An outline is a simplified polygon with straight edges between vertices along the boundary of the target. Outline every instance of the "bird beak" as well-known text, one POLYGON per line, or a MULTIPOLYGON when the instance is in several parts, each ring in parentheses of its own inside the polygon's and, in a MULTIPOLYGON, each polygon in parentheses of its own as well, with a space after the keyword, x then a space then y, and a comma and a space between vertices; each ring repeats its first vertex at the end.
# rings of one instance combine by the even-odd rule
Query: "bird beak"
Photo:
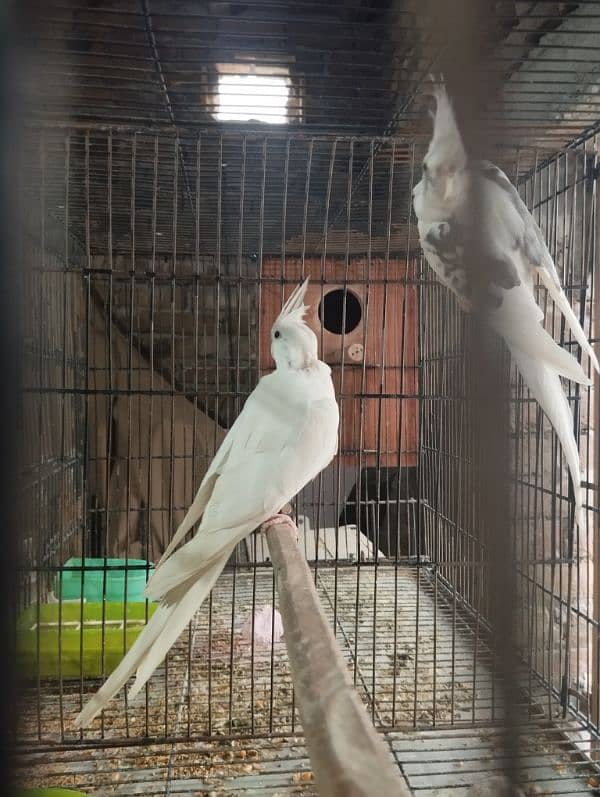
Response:
POLYGON ((445 188, 443 196, 443 201, 447 202, 452 199, 454 192, 454 188, 455 176, 447 176, 445 184, 445 188))

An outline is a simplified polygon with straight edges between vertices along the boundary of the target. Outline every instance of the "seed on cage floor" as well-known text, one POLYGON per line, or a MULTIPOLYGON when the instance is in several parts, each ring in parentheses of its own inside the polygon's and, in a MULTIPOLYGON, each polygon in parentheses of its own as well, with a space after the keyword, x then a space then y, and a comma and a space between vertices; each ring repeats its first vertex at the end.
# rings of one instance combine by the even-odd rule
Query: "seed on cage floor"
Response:
POLYGON ((401 652, 397 652, 393 657, 394 668, 397 673, 401 669, 407 667, 409 663, 412 659, 412 653, 408 651, 403 651, 401 652))
POLYGON ((303 771, 305 772, 295 773, 292 777, 292 783, 300 783, 309 782, 313 780, 313 773, 309 771, 303 771))

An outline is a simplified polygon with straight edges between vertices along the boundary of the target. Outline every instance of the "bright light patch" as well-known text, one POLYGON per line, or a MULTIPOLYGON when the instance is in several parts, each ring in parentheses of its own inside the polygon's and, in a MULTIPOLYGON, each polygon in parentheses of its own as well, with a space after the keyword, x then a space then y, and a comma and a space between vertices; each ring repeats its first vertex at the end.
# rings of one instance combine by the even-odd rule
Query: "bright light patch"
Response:
POLYGON ((289 88, 287 79, 283 77, 261 76, 251 74, 243 76, 235 75, 222 75, 219 79, 218 89, 219 107, 216 118, 221 121, 257 121, 275 124, 282 124, 287 122, 287 105, 289 97, 289 88))

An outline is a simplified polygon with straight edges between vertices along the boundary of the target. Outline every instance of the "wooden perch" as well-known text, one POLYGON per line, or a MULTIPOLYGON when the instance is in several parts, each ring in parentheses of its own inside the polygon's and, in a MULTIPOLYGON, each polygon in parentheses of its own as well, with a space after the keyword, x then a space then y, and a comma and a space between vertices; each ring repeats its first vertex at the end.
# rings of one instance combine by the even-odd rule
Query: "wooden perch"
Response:
POLYGON ((297 543, 297 534, 288 524, 280 523, 267 528, 266 535, 274 569, 285 638, 299 711, 319 794, 324 797, 409 797, 410 793, 385 744, 372 725, 365 709, 353 687, 346 664, 321 606, 308 565, 297 543))

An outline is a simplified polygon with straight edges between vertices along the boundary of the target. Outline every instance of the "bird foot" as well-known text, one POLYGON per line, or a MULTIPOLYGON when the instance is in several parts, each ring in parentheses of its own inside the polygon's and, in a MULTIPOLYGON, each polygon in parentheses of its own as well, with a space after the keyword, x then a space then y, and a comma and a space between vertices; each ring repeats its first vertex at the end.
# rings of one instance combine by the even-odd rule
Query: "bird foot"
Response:
POLYGON ((468 314, 472 313, 473 307, 471 302, 467 299, 457 294, 458 304, 462 311, 468 314))
POLYGON ((282 513, 278 513, 267 519, 261 526, 263 532, 266 532, 271 526, 281 524, 289 525, 296 533, 296 540, 298 540, 298 530, 296 524, 290 516, 282 513))
POLYGON ((426 96, 433 96, 437 100, 445 94, 445 81, 443 73, 429 73, 425 82, 422 88, 422 93, 426 96))

